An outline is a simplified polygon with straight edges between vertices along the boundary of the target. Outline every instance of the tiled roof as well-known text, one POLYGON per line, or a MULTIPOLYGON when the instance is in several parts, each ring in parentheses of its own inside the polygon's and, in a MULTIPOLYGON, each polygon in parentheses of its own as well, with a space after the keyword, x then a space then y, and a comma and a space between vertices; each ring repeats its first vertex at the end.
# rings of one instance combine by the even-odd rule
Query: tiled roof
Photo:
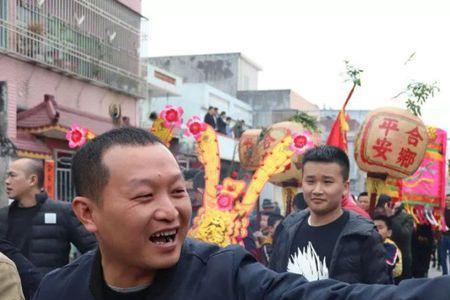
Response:
POLYGON ((18 129, 34 129, 51 126, 56 126, 58 125, 68 129, 75 123, 90 130, 97 135, 101 134, 115 127, 112 123, 111 119, 106 118, 74 109, 59 105, 58 105, 53 96, 49 95, 45 95, 43 102, 32 108, 18 114, 17 119, 17 125, 18 129))
POLYGON ((22 130, 18 130, 17 133, 17 137, 14 139, 12 139, 14 143, 18 150, 28 151, 31 152, 50 155, 52 154, 51 150, 45 145, 45 143, 40 140, 35 136, 32 134, 22 130))

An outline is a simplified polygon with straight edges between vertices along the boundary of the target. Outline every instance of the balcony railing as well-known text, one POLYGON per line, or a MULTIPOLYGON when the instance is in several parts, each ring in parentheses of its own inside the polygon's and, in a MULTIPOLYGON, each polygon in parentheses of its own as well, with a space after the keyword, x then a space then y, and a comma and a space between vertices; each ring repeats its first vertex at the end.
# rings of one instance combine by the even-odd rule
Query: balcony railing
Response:
POLYGON ((103 86, 137 97, 145 97, 145 79, 140 74, 139 50, 140 38, 140 16, 134 15, 134 24, 129 24, 119 19, 116 15, 124 16, 124 12, 118 15, 119 9, 109 12, 97 7, 92 3, 114 2, 116 1, 97 0, 93 2, 80 0, 46 1, 0 0, 0 5, 3 11, 0 15, 0 51, 27 61, 33 61, 72 76, 91 81, 103 86))

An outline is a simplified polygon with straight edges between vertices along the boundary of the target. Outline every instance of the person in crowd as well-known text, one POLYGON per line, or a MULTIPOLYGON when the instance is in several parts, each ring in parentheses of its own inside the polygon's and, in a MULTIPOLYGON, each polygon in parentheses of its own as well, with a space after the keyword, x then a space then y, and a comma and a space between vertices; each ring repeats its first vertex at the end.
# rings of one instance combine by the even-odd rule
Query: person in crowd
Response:
POLYGON ((447 259, 450 258, 450 194, 447 194, 445 199, 446 205, 446 207, 444 211, 444 216, 447 228, 444 231, 441 236, 439 251, 439 259, 442 267, 442 271, 443 275, 447 275, 448 273, 448 264, 447 259))
POLYGON ((13 261, 8 258, 2 253, 0 251, 0 299, 9 300, 25 300, 23 293, 20 278, 16 267, 13 261))
POLYGON ((261 217, 259 212, 258 211, 257 207, 255 207, 255 208, 249 216, 249 225, 247 228, 247 235, 243 240, 244 247, 257 261, 261 261, 261 254, 257 246, 257 240, 256 235, 258 235, 259 234, 255 234, 260 228, 260 223, 261 217))
POLYGON ((217 119, 217 131, 225 135, 227 134, 226 130, 227 124, 225 120, 226 116, 226 112, 222 111, 217 119))
POLYGON ((264 198, 263 201, 261 208, 262 208, 262 213, 274 213, 275 211, 275 206, 272 200, 270 199, 264 198))
POLYGON ((158 118, 158 114, 154 111, 152 111, 149 115, 150 126, 150 130, 152 128, 153 124, 157 119, 158 118))
POLYGON ((231 125, 231 121, 232 121, 231 117, 227 117, 226 120, 226 135, 230 137, 234 137, 233 132, 232 126, 231 125))
POLYGON ((342 199, 342 207, 344 210, 351 211, 364 217, 370 220, 371 220, 369 214, 360 207, 358 205, 355 201, 352 196, 348 195, 342 199))
POLYGON ((204 122, 209 125, 214 129, 216 129, 216 125, 215 114, 214 116, 215 112, 214 107, 210 106, 208 109, 208 110, 204 117, 204 122))
POLYGON ((281 209, 278 202, 275 201, 273 202, 274 206, 274 214, 279 215, 281 215, 281 209))
POLYGON ((385 250, 386 258, 386 262, 388 266, 390 273, 392 277, 392 281, 395 282, 396 278, 400 277, 402 273, 402 263, 401 252, 397 245, 390 238, 392 235, 392 226, 390 218, 382 215, 375 215, 374 220, 375 225, 382 239, 385 250))
POLYGON ((328 278, 350 283, 390 283, 390 278, 385 260, 384 249, 381 239, 372 222, 356 213, 342 209, 342 200, 348 196, 349 184, 349 160, 347 154, 339 148, 331 146, 320 146, 306 152, 302 159, 302 180, 303 194, 309 209, 288 216, 279 227, 275 236, 272 254, 270 261, 270 268, 278 272, 293 272, 303 275, 310 281, 328 278))
POLYGON ((358 204, 362 209, 368 213, 369 213, 370 205, 370 200, 369 196, 367 192, 363 192, 361 193, 360 193, 357 199, 358 204))
MULTIPOLYGON (((29 260, 16 248, 9 242, 5 240, 1 239, 0 242, 0 252, 4 255, 14 263, 18 271, 25 300, 30 300, 34 294, 37 289, 40 282, 43 276, 29 260)), ((4 298, 0 297, 0 299, 10 299, 8 298, 4 298)))
POLYGON ((214 107, 213 111, 214 113, 214 118, 216 125, 216 130, 217 128, 217 123, 219 116, 219 114, 218 107, 214 107))
POLYGON ((281 222, 283 220, 283 216, 275 213, 270 213, 268 217, 267 227, 265 231, 265 236, 262 237, 258 242, 260 254, 260 261, 263 265, 268 266, 270 261, 270 257, 272 253, 273 245, 273 237, 276 230, 278 226, 281 222))
POLYGON ((412 241, 412 276, 415 278, 424 278, 428 277, 428 273, 431 260, 431 256, 434 246, 434 240, 431 225, 427 224, 418 224, 413 234, 412 241))
POLYGON ((294 213, 307 209, 308 207, 304 198, 303 193, 304 192, 300 192, 296 194, 293 199, 293 203, 292 207, 293 209, 293 213, 294 213))
POLYGON ((393 211, 392 207, 393 203, 392 202, 392 198, 388 195, 384 194, 380 194, 374 209, 374 215, 382 215, 390 217, 393 215, 393 211))
POLYGON ((392 228, 392 239, 400 249, 402 256, 402 275, 396 279, 399 282, 405 279, 412 278, 412 249, 411 249, 414 224, 413 218, 405 211, 401 202, 397 202, 394 204, 386 204, 391 202, 390 196, 384 195, 378 201, 381 206, 382 204, 382 209, 379 210, 381 214, 391 218, 392 228))
MULTIPOLYGON (((201 170, 195 169, 183 170, 183 176, 185 180, 187 192, 191 201, 192 209, 192 220, 197 215, 197 211, 201 206, 203 202, 203 197, 204 185, 203 174, 204 174, 201 170)), ((192 221, 191 224, 192 226, 192 221)))
POLYGON ((380 285, 351 285, 333 280, 309 282, 303 277, 292 273, 279 274, 265 268, 239 246, 235 245, 224 248, 187 238, 191 207, 180 169, 175 158, 165 145, 149 132, 143 129, 122 127, 111 130, 90 141, 79 150, 73 158, 72 171, 77 195, 72 203, 75 213, 89 231, 95 233, 99 242, 99 249, 85 254, 70 264, 45 276, 33 300, 46 300, 153 299, 243 300, 274 299, 319 300, 331 299, 338 300, 363 299, 379 300, 398 299, 408 300, 419 299, 447 300, 450 292, 450 276, 442 277, 431 280, 417 280, 403 283, 399 287, 380 285))
POLYGON ((8 196, 14 200, 11 205, 0 209, 0 239, 5 239, 11 242, 42 274, 65 265, 69 262, 69 254, 72 242, 82 253, 95 249, 97 244, 94 235, 88 232, 74 215, 70 203, 49 199, 46 193, 42 192, 44 180, 43 162, 25 158, 13 161, 10 165, 5 182, 8 196))
POLYGON ((238 139, 241 137, 244 130, 243 125, 243 120, 237 120, 233 128, 234 137, 238 139))

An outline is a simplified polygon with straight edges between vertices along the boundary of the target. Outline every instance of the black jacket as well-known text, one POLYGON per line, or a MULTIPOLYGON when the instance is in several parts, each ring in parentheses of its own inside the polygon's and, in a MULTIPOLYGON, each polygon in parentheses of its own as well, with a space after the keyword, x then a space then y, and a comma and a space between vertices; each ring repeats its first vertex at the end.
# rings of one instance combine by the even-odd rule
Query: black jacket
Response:
POLYGON ((204 122, 208 124, 214 129, 216 129, 216 122, 214 118, 211 114, 207 113, 206 114, 204 117, 204 122))
POLYGON ((29 260, 21 254, 19 250, 6 240, 0 240, 0 252, 6 256, 13 261, 16 266, 19 273, 20 278, 23 292, 26 300, 31 299, 38 287, 41 280, 43 276, 29 260))
MULTIPOLYGON (((407 300, 420 299, 447 300, 450 293, 450 276, 442 277, 431 280, 416 279, 403 282, 400 286, 366 285, 350 285, 332 280, 322 280, 309 283, 301 276, 289 273, 279 274, 264 267, 255 261, 253 257, 239 246, 232 246, 222 249, 215 246, 188 239, 184 243, 181 256, 177 265, 169 269, 158 272, 145 300, 182 300, 261 300, 307 300, 311 299, 320 300, 330 299, 337 300, 365 299, 378 300, 398 299, 407 300)), ((99 255, 95 252, 89 252, 67 266, 46 275, 41 284, 33 300, 105 300, 102 291, 102 273, 99 255)))
POLYGON ((394 215, 391 219, 392 227, 392 240, 396 243, 400 250, 402 254, 402 275, 399 280, 407 279, 412 277, 412 239, 414 226, 414 222, 412 217, 404 211, 403 207, 401 206, 394 215))
POLYGON ((224 118, 219 117, 217 120, 217 131, 223 134, 226 134, 226 129, 227 123, 222 119, 224 118))
MULTIPOLYGON (((386 284, 391 282, 385 258, 385 251, 381 239, 372 222, 357 214, 349 211, 349 218, 336 243, 330 263, 329 274, 330 278, 349 283, 364 283, 371 284, 375 283, 386 284)), ((309 216, 309 211, 302 211, 290 215, 278 226, 275 234, 271 259, 269 267, 273 270, 279 272, 285 272, 287 268, 290 251, 296 233, 301 223, 306 222, 309 216)))
MULTIPOLYGON (((32 264, 36 266, 38 271, 44 274, 52 270, 65 265, 69 262, 70 243, 72 243, 83 253, 96 248, 96 240, 94 236, 86 230, 76 217, 73 211, 70 203, 54 200, 38 195, 37 200, 40 207, 38 212, 32 220, 31 236, 30 240, 29 253, 27 258, 32 264), (56 224, 45 224, 45 216, 48 213, 56 214, 56 224)), ((8 219, 10 210, 16 209, 18 205, 18 201, 14 201, 10 206, 0 209, 0 239, 5 239, 8 231, 8 219)))

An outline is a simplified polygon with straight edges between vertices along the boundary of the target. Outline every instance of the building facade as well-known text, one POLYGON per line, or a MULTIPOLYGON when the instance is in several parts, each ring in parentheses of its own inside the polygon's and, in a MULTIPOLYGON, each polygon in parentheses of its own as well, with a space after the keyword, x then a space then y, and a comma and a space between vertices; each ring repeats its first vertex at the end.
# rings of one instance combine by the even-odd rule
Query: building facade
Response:
POLYGON ((213 87, 218 89, 236 98, 238 90, 256 90, 258 87, 258 73, 262 68, 240 53, 223 53, 221 54, 187 55, 175 56, 153 57, 149 58, 149 63, 168 71, 181 77, 184 83, 206 83, 213 87))
MULTIPOLYGON (((5 101, 5 115, 4 122, 7 134, 17 147, 19 156, 54 160, 57 166, 60 162, 66 171, 70 169, 70 158, 74 152, 66 146, 64 134, 70 127, 69 121, 88 127, 91 121, 104 124, 92 130, 97 134, 122 123, 134 125, 138 123, 137 100, 145 97, 146 89, 146 82, 141 73, 140 51, 142 38, 141 27, 146 20, 140 14, 141 0, 61 0, 57 1, 43 0, 0 0, 0 82, 5 101), (55 110, 48 113, 49 124, 44 122, 41 127, 29 126, 30 122, 43 107, 55 110)), ((55 176, 55 186, 63 185, 59 198, 70 201, 71 193, 70 174, 64 177, 55 176)))
POLYGON ((238 98, 247 103, 253 108, 253 127, 257 128, 266 127, 278 122, 286 121, 300 111, 306 112, 313 116, 319 117, 318 116, 319 107, 305 99, 297 93, 289 89, 284 90, 260 90, 238 91, 237 98, 238 98))

